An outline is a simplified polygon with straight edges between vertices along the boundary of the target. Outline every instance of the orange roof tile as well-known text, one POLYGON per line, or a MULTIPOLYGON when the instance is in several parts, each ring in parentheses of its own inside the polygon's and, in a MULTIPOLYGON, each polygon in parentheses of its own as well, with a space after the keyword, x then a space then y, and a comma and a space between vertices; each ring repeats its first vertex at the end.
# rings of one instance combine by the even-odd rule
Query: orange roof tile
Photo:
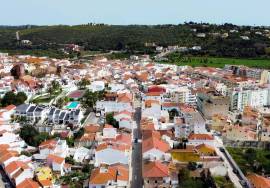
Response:
POLYGON ((143 130, 142 133, 143 140, 145 140, 149 138, 154 137, 158 139, 161 139, 161 135, 160 132, 156 131, 148 130, 143 130))
POLYGON ((168 177, 169 175, 169 169, 167 165, 165 165, 158 161, 153 161, 155 162, 150 162, 146 164, 143 165, 143 177, 146 178, 155 178, 168 177))
POLYGON ((100 130, 100 126, 96 125, 88 125, 84 127, 85 132, 88 133, 95 133, 99 131, 100 130))
POLYGON ((149 92, 145 94, 147 95, 145 96, 159 96, 164 93, 162 92, 149 92))
POLYGON ((164 152, 167 152, 170 148, 169 144, 164 141, 161 140, 154 137, 150 137, 152 138, 149 138, 145 140, 143 140, 142 145, 142 149, 143 153, 149 150, 154 148, 164 152))
POLYGON ((9 105, 4 108, 4 109, 8 111, 13 110, 17 107, 14 105, 9 105))
POLYGON ((12 162, 5 167, 5 169, 6 173, 10 174, 16 170, 18 169, 22 169, 24 170, 30 168, 27 164, 21 161, 14 161, 12 162))
POLYGON ((159 106, 160 102, 156 100, 145 100, 145 107, 152 107, 153 104, 158 104, 159 106))
POLYGON ((206 148, 213 151, 214 152, 215 152, 215 148, 209 145, 202 143, 204 144, 201 144, 194 147, 198 150, 202 150, 200 149, 206 148))
POLYGON ((52 140, 47 140, 41 143, 39 146, 40 149, 46 148, 50 148, 51 149, 55 147, 57 143, 58 142, 54 139, 50 139, 52 140))
POLYGON ((131 144, 127 144, 119 143, 113 142, 115 143, 103 143, 97 146, 96 151, 100 151, 108 148, 113 148, 111 149, 122 151, 129 150, 131 146, 131 144))
POLYGON ((39 182, 42 186, 43 187, 48 187, 53 185, 52 181, 48 180, 39 180, 39 182))
POLYGON ((95 133, 89 133, 91 134, 85 133, 82 137, 77 140, 84 142, 82 141, 94 141, 95 139, 95 133))
POLYGON ((117 101, 120 102, 128 103, 132 102, 132 94, 128 93, 122 93, 124 94, 119 94, 118 97, 117 101))
POLYGON ((62 164, 65 160, 64 158, 51 154, 49 154, 47 158, 47 159, 52 161, 58 164, 62 164))
POLYGON ((18 156, 18 152, 14 151, 1 150, 0 155, 0 163, 2 164, 9 159, 13 157, 17 157, 18 156))
POLYGON ((169 107, 167 108, 172 107, 178 107, 178 104, 177 103, 169 102, 166 102, 162 103, 163 108, 164 107, 169 107))
MULTIPOLYGON (((103 171, 98 168, 97 168, 93 170, 92 171, 89 182, 91 183, 89 184, 105 184, 109 181, 116 181, 117 174, 117 170, 114 168, 109 167, 108 169, 103 171)), ((101 168, 103 168, 102 166, 101 168)))
POLYGON ((124 111, 121 111, 117 113, 114 114, 114 116, 121 115, 119 114, 124 114, 130 116, 132 116, 132 113, 126 110, 122 110, 124 111))
POLYGON ((188 138, 190 140, 214 140, 213 136, 208 134, 190 134, 188 138))
POLYGON ((117 180, 126 181, 130 180, 129 179, 129 169, 127 165, 121 164, 117 164, 110 166, 110 167, 117 170, 117 180))
POLYGON ((266 178, 257 174, 251 174, 247 176, 248 179, 255 188, 269 188, 270 186, 270 179, 268 178, 266 178))

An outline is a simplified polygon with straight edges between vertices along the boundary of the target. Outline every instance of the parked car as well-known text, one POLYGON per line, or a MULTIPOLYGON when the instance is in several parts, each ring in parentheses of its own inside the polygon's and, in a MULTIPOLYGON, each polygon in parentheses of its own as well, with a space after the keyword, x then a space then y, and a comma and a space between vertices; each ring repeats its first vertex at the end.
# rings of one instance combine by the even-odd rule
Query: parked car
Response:
POLYGON ((225 152, 225 149, 221 147, 218 149, 222 152, 225 152))
POLYGON ((234 168, 233 171, 237 176, 239 173, 239 171, 238 170, 234 168))

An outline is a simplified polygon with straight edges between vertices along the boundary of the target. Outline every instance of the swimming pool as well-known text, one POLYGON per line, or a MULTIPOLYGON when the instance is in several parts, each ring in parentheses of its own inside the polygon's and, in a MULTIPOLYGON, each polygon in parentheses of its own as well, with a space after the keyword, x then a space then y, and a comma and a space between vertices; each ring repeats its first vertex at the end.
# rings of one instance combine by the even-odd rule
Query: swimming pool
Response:
POLYGON ((79 102, 75 101, 71 102, 65 107, 69 109, 74 109, 78 108, 79 104, 79 102))

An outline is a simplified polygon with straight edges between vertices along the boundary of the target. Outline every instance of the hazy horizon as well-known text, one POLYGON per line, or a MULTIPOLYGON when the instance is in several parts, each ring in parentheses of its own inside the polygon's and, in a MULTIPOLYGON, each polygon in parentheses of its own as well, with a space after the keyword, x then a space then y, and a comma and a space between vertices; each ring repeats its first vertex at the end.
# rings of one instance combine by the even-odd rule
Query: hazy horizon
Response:
POLYGON ((0 25, 12 26, 25 25, 78 25, 90 23, 104 23, 110 25, 149 25, 178 24, 191 21, 199 23, 203 22, 206 23, 218 24, 231 23, 236 25, 265 26, 270 26, 270 12, 267 7, 270 7, 270 1, 264 0, 240 0, 236 1, 232 0, 223 1, 209 0, 200 1, 192 0, 187 1, 175 0, 135 0, 116 0, 112 1, 101 0, 97 1, 89 0, 78 0, 74 1, 70 0, 46 0, 42 1, 30 0, 23 1, 19 0, 9 0, 1 3, 2 9, 0 13, 0 25))

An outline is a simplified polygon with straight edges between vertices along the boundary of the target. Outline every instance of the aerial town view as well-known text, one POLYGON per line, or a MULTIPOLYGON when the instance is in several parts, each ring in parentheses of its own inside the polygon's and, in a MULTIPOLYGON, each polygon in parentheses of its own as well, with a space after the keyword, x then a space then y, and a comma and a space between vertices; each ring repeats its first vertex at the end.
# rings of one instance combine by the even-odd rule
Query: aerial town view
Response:
POLYGON ((78 0, 74 1, 66 0, 10 0, 1 3, 0 20, 0 188, 270 188, 270 3, 266 0, 259 0, 252 2, 240 0, 236 1, 192 0, 187 2, 176 0, 161 1, 141 0, 107 0, 92 1, 78 0))

